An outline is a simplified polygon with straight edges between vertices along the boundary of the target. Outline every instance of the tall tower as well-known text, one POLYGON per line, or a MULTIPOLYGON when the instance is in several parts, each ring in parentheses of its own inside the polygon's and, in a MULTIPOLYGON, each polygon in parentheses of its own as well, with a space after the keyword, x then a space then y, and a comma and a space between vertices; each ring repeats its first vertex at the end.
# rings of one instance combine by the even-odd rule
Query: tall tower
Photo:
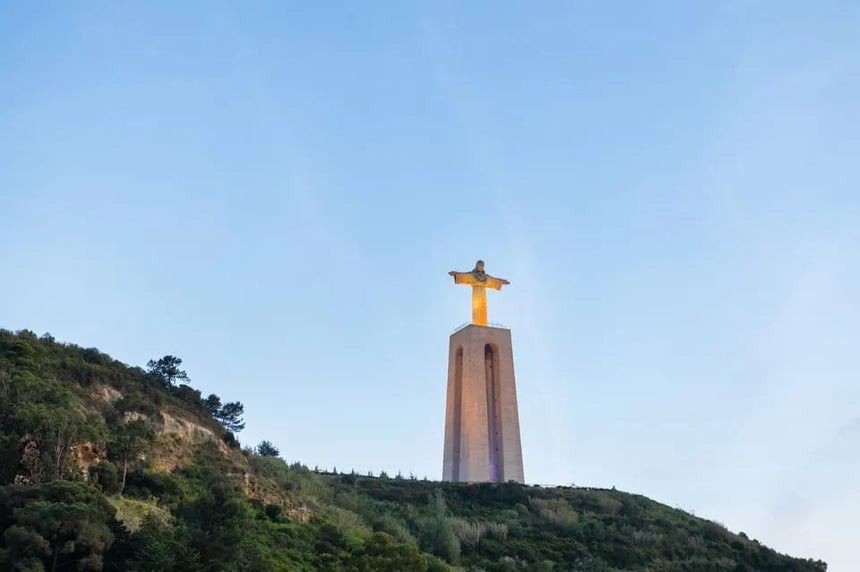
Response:
POLYGON ((474 482, 524 482, 520 434, 510 329, 488 326, 486 316, 486 288, 500 289, 509 282, 484 274, 484 262, 478 261, 474 270, 468 273, 450 272, 457 284, 471 285, 473 289, 473 322, 450 335, 443 471, 443 480, 474 482))

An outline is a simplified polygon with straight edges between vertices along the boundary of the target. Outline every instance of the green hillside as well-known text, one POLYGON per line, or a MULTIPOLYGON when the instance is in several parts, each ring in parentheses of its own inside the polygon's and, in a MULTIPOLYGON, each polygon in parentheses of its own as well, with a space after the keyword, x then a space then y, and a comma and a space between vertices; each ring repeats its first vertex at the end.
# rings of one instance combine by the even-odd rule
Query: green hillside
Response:
POLYGON ((314 472, 298 464, 287 465, 268 442, 243 450, 233 432, 244 427, 240 402, 225 402, 194 389, 181 369, 181 361, 168 355, 141 368, 124 365, 97 350, 57 343, 50 336, 0 330, 0 570, 127 570, 131 571, 302 570, 372 571, 474 570, 501 571, 723 570, 826 571, 825 563, 783 556, 740 533, 639 496, 613 490, 492 484, 470 485, 424 481, 411 478, 314 472))

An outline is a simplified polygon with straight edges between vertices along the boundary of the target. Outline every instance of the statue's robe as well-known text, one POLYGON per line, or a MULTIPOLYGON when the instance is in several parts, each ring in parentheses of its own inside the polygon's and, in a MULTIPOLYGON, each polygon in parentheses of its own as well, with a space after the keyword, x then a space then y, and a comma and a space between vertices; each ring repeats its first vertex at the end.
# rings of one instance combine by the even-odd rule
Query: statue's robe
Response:
POLYGON ((487 326, 487 309, 486 288, 490 288, 500 290, 504 282, 500 279, 491 276, 482 272, 472 271, 474 272, 454 272, 455 284, 462 284, 472 286, 472 306, 473 314, 472 323, 478 325, 487 326))

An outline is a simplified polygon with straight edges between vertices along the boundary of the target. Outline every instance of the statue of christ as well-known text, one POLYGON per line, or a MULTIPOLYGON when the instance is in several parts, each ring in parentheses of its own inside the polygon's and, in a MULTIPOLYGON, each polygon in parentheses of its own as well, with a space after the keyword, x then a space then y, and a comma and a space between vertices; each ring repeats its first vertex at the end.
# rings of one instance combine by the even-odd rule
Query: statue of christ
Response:
POLYGON ((487 326, 487 313, 486 288, 501 290, 502 286, 509 284, 509 281, 503 279, 492 277, 484 272, 484 262, 478 259, 474 269, 470 272, 460 272, 452 271, 448 274, 453 276, 456 284, 463 284, 472 286, 472 323, 476 325, 487 326))

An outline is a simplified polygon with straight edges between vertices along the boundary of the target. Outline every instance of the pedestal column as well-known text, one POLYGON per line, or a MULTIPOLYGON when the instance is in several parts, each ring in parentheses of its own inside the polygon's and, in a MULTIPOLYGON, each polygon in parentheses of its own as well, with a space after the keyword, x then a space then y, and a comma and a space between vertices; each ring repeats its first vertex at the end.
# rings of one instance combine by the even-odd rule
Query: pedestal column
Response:
POLYGON ((443 480, 474 482, 524 482, 518 411, 510 329, 471 324, 451 335, 449 345, 449 363, 443 465, 443 480))

